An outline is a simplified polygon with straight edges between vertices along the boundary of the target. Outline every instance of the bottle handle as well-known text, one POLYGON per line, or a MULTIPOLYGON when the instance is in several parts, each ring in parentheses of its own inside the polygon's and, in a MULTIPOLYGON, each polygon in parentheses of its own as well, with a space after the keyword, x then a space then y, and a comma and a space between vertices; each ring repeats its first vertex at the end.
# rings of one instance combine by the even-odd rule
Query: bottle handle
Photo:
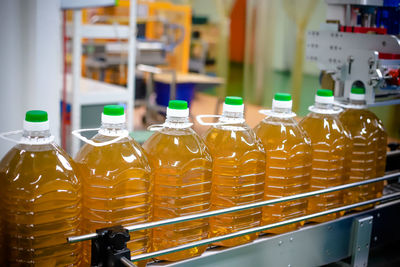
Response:
POLYGON ((31 138, 27 138, 23 136, 18 140, 9 137, 7 136, 21 134, 22 136, 23 130, 16 130, 14 131, 7 132, 3 133, 0 133, 0 138, 18 144, 37 145, 41 145, 48 144, 54 141, 54 136, 51 135, 47 137, 34 138, 36 137, 31 138))
POLYGON ((258 111, 259 113, 267 116, 271 113, 272 110, 262 109, 258 111))
POLYGON ((149 126, 148 126, 147 130, 152 131, 158 131, 162 129, 163 127, 164 129, 164 124, 154 124, 149 126))
POLYGON ((177 124, 172 123, 168 122, 164 122, 163 124, 156 124, 150 125, 147 129, 147 130, 152 131, 159 131, 164 128, 167 127, 171 128, 182 129, 189 128, 193 126, 193 123, 189 122, 177 124))
POLYGON ((215 122, 206 122, 202 119, 205 118, 220 118, 223 116, 219 115, 197 115, 196 118, 197 122, 201 125, 206 126, 212 126, 225 124, 227 123, 215 122))
POLYGON ((101 129, 99 128, 93 128, 89 129, 81 129, 72 131, 72 134, 79 139, 84 142, 88 144, 96 147, 100 147, 108 145, 115 143, 128 136, 129 134, 127 130, 126 133, 128 134, 122 134, 115 138, 109 141, 101 142, 95 142, 81 135, 82 132, 97 131, 101 129))
POLYGON ((206 122, 202 119, 205 118, 220 118, 224 116, 220 115, 198 115, 197 114, 196 119, 200 125, 206 126, 210 126, 225 125, 239 124, 244 122, 244 119, 241 119, 236 121, 232 121, 220 122, 222 121, 216 122, 206 122))
POLYGON ((290 113, 277 113, 270 109, 263 109, 259 110, 259 113, 264 115, 267 116, 271 116, 281 118, 291 118, 296 117, 296 113, 292 112, 290 113))
POLYGON ((19 140, 16 140, 12 138, 7 137, 7 136, 12 135, 20 134, 23 133, 23 130, 14 130, 16 131, 12 131, 1 133, 0 134, 0 138, 5 139, 3 140, 9 141, 15 143, 19 143, 19 140))

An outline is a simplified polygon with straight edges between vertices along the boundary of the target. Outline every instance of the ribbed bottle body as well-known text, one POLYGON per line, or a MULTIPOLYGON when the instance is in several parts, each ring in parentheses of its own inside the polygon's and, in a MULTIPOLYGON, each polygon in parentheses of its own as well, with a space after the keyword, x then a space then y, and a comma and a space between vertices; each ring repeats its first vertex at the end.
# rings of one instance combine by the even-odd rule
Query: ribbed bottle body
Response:
MULTIPOLYGON (((165 128, 154 134, 145 142, 144 147, 149 156, 154 172, 154 220, 160 220, 178 217, 207 211, 210 209, 211 195, 211 182, 212 160, 207 148, 199 136, 190 128, 179 129, 165 128)), ((209 233, 209 220, 207 218, 197 220, 159 227, 153 229, 153 250, 160 250, 207 238, 209 233)), ((189 249, 157 257, 158 259, 172 261, 180 260, 200 255, 205 251, 206 247, 202 246, 189 249)))
MULTIPOLYGON (((264 119, 255 129, 256 134, 261 138, 266 154, 266 174, 264 200, 278 198, 303 193, 309 190, 311 166, 311 146, 308 137, 293 118, 283 118, 270 116, 264 119)), ((264 225, 286 220, 305 215, 307 211, 307 199, 300 199, 263 207, 263 223, 264 225)), ((304 222, 301 222, 271 229, 266 232, 270 233, 282 233, 294 230, 301 226, 304 222)))
MULTIPOLYGON (((86 145, 82 147, 75 159, 78 164, 83 182, 83 225, 84 233, 91 233, 101 228, 117 225, 127 226, 142 223, 150 222, 152 219, 152 190, 153 188, 151 170, 147 157, 140 145, 130 138, 127 137, 115 143, 104 146, 96 147, 90 145, 86 145)), ((151 241, 151 230, 142 230, 131 233, 131 238, 128 244, 132 256, 148 252, 150 251, 151 241)), ((86 265, 90 264, 90 242, 85 242, 84 247, 84 256, 86 265)), ((105 142, 116 138, 99 134, 92 139, 96 142, 105 142)), ((138 265, 145 265, 144 261, 138 265)))
MULTIPOLYGON (((209 129, 205 136, 205 140, 206 144, 210 150, 213 160, 212 187, 212 192, 211 205, 212 209, 220 209, 257 202, 263 200, 265 175, 265 153, 260 140, 251 129, 245 123, 234 125, 225 125, 213 127, 209 129)), ((259 226, 261 222, 261 208, 257 208, 216 216, 210 218, 210 230, 211 236, 218 236, 250 228, 259 226)), ((219 242, 215 245, 232 246, 243 244, 252 241, 257 237, 257 233, 247 235, 219 242)))
POLYGON ((41 145, 27 145, 19 144, 9 151, 0 164, 0 178, 2 214, 4 231, 4 245, 6 260, 5 266, 31 266, 35 265, 42 266, 75 266, 81 263, 81 254, 80 243, 68 244, 65 238, 80 234, 81 214, 81 185, 77 174, 75 165, 70 157, 54 143, 41 145))
MULTIPOLYGON (((346 152, 349 141, 344 128, 336 114, 321 114, 312 112, 300 122, 300 126, 305 130, 310 138, 312 146, 312 166, 310 184, 310 191, 319 190, 340 185, 346 182, 345 160, 346 152)), ((315 213, 339 207, 344 205, 342 191, 328 193, 309 198, 308 207, 309 213, 315 213)), ((311 221, 322 222, 337 218, 342 214, 336 213, 312 219, 311 221)))

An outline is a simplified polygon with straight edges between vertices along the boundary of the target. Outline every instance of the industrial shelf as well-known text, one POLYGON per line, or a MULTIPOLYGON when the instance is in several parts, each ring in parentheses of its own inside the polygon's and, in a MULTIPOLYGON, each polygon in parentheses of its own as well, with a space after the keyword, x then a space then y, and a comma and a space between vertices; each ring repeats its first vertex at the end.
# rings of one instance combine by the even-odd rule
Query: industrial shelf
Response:
MULTIPOLYGON (((79 101, 80 105, 93 105, 109 103, 125 103, 130 96, 126 87, 116 85, 87 78, 81 77, 79 85, 80 91, 80 96, 79 101)), ((71 75, 67 75, 67 97, 68 103, 72 98, 72 79, 71 75)))
MULTIPOLYGON (((126 103, 127 126, 129 131, 133 130, 134 105, 135 91, 134 85, 136 60, 136 0, 130 0, 129 26, 122 25, 90 24, 82 24, 82 11, 78 9, 74 11, 72 24, 67 25, 66 30, 66 35, 72 37, 72 78, 69 78, 71 86, 69 92, 68 100, 72 106, 72 111, 71 115, 72 121, 72 130, 78 130, 81 126, 81 107, 84 105, 89 105, 113 103, 126 103), (82 43, 82 38, 103 39, 127 39, 127 84, 126 88, 95 81, 81 77, 82 43)), ((80 142, 74 137, 71 142, 71 153, 74 157, 80 148, 80 142)))
MULTIPOLYGON (((81 38, 104 39, 128 39, 130 32, 129 26, 124 25, 104 24, 86 24, 81 26, 81 38)), ((68 23, 67 28, 67 36, 73 37, 73 25, 68 23)))

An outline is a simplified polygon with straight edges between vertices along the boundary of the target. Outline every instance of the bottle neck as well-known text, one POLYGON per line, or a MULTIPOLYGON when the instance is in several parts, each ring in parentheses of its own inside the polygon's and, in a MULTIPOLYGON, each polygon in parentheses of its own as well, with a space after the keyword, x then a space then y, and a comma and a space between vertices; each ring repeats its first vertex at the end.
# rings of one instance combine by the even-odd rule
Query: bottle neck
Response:
POLYGON ((127 130, 127 128, 126 123, 106 123, 102 122, 99 132, 99 134, 106 136, 119 136, 124 135, 128 136, 129 134, 127 130))
POLYGON ((23 132, 22 136, 25 138, 31 139, 32 138, 38 139, 41 138, 49 138, 51 135, 50 130, 38 131, 33 131, 23 130, 23 132))
POLYGON ((334 108, 334 105, 331 103, 323 103, 315 102, 315 108, 326 110, 330 110, 334 108))
POLYGON ((22 138, 19 141, 20 144, 31 145, 46 145, 52 143, 54 140, 54 136, 52 136, 49 129, 45 130, 30 130, 24 129, 22 134, 22 138))
POLYGON ((287 108, 277 107, 273 105, 272 108, 272 112, 277 113, 286 114, 290 114, 292 113, 292 109, 291 108, 287 108))
POLYGON ((189 123, 189 118, 187 117, 178 117, 168 116, 167 115, 165 123, 166 122, 167 123, 176 124, 180 124, 189 123))
POLYGON ((100 129, 103 130, 116 130, 114 131, 121 130, 126 130, 127 128, 126 123, 106 123, 102 122, 101 125, 100 129))
POLYGON ((221 122, 225 122, 240 123, 244 122, 244 113, 242 112, 235 112, 223 111, 221 118, 218 120, 221 122))
POLYGON ((366 105, 366 101, 364 100, 358 100, 350 99, 350 104, 358 106, 364 106, 366 105))

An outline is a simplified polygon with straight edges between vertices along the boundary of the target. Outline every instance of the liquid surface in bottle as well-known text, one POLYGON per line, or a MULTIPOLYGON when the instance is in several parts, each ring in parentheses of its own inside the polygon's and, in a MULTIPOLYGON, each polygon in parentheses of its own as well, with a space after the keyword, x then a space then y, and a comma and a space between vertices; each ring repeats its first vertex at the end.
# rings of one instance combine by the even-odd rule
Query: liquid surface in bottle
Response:
MULTIPOLYGON (((143 147, 148 153, 154 172, 154 220, 159 220, 173 218, 208 211, 210 207, 212 160, 208 150, 201 138, 190 128, 179 129, 169 128, 163 128, 158 132, 154 133, 145 143, 143 147)), ((153 250, 156 251, 207 238, 209 229, 208 218, 169 225, 161 227, 154 228, 153 233, 153 250)), ((201 255, 205 250, 207 246, 201 246, 157 257, 158 259, 170 261, 180 260, 201 255)))
POLYGON ((5 230, 5 251, 7 266, 76 266, 81 264, 81 251, 79 243, 71 244, 67 243, 66 237, 80 235, 81 197, 81 184, 75 173, 76 168, 71 158, 55 144, 33 145, 19 144, 10 150, 0 163, 0 179, 1 201, 5 230))
MULTIPOLYGON (((213 160, 212 191, 211 205, 212 209, 220 209, 257 202, 263 200, 265 175, 265 153, 260 140, 251 129, 244 123, 240 124, 228 125, 221 125, 210 128, 205 135, 205 141, 207 146, 210 150, 213 160)), ((238 212, 210 217, 210 232, 211 236, 219 236, 246 229, 260 226, 261 220, 261 208, 256 208, 238 212)), ((215 243, 215 245, 228 246, 234 246, 246 243, 252 241, 257 238, 257 233, 252 234, 222 241, 215 243)))
MULTIPOLYGON (((126 137, 119 141, 108 145, 97 147, 90 145, 84 145, 76 156, 76 160, 80 168, 83 184, 83 225, 84 233, 90 233, 94 232, 98 229, 115 225, 120 225, 127 226, 152 221, 152 179, 150 166, 144 151, 132 138, 126 137)), ((130 236, 130 240, 127 244, 132 256, 148 252, 150 248, 151 236, 151 229, 132 232, 130 236)), ((90 263, 90 242, 84 242, 84 257, 87 265, 90 263)), ((97 134, 92 140, 96 142, 104 142, 112 140, 114 137, 97 134)), ((144 266, 146 262, 141 262, 138 266, 144 266)))
MULTIPOLYGON (((345 162, 346 150, 349 142, 347 134, 337 115, 335 114, 324 114, 311 112, 300 122, 300 126, 306 131, 311 140, 312 148, 312 167, 310 185, 310 191, 319 190, 340 185, 346 182, 345 162)), ((308 210, 310 214, 319 212, 339 207, 344 205, 343 200, 343 195, 342 191, 337 191, 309 198, 308 205, 308 210)), ((311 219, 311 221, 322 222, 340 217, 342 213, 336 213, 311 219)))
MULTIPOLYGON (((386 157, 387 135, 380 120, 369 110, 361 108, 350 108, 340 114, 340 120, 349 132, 352 138, 350 145, 350 151, 348 154, 348 170, 349 183, 354 183, 384 175, 386 162, 386 157)), ((345 198, 346 203, 349 204, 365 201, 382 195, 383 186, 383 182, 378 182, 349 189, 345 198)), ((364 209, 374 206, 372 205, 357 208, 358 211, 364 209)))
MULTIPOLYGON (((264 199, 267 200, 307 192, 309 189, 311 166, 311 148, 310 141, 304 132, 293 118, 282 118, 270 116, 261 121, 255 129, 256 134, 261 138, 266 154, 266 175, 264 199)), ((263 207, 263 224, 265 225, 305 215, 307 210, 307 199, 299 199, 299 200, 284 202, 263 207)), ((305 222, 299 222, 292 224, 267 230, 266 232, 277 234, 295 230, 305 222)))

